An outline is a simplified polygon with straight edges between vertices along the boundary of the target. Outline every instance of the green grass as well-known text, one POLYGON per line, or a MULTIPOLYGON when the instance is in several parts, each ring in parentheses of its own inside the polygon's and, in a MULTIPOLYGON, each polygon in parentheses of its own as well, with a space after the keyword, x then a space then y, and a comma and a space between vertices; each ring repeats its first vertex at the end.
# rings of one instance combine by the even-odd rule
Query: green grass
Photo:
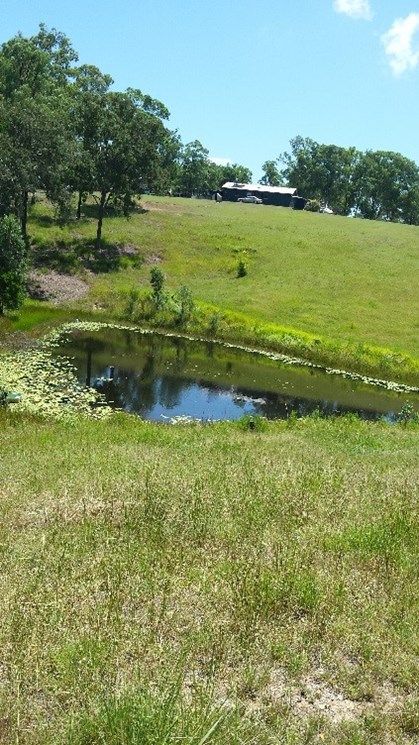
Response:
MULTIPOLYGON (((418 352, 418 297, 417 270, 419 231, 417 227, 298 212, 280 208, 224 203, 220 205, 204 200, 145 197, 142 202, 146 212, 134 214, 130 219, 111 217, 105 221, 104 236, 109 244, 135 244, 143 257, 159 257, 170 289, 186 284, 200 303, 202 317, 195 329, 204 333, 215 313, 220 313, 219 336, 240 339, 332 364, 387 377, 403 378, 408 382, 416 380, 419 371, 418 352), (246 277, 237 278, 237 266, 243 258, 249 271, 246 277)), ((146 263, 140 268, 133 267, 124 259, 121 271, 96 275, 91 278, 91 291, 85 307, 100 307, 113 316, 123 314, 130 288, 147 288, 150 266, 146 263)), ((94 238, 95 222, 91 216, 79 224, 61 229, 49 219, 46 205, 40 204, 34 208, 30 229, 40 252, 53 245, 79 246, 94 238)))
POLYGON ((0 584, 0 740, 5 743, 96 745, 226 744, 272 745, 279 742, 296 745, 414 744, 419 733, 415 693, 418 676, 417 531, 418 427, 362 422, 353 417, 268 423, 252 432, 241 424, 161 427, 120 414, 103 423, 86 420, 64 423, 34 419, 0 410, 0 584))
MULTIPOLYGON (((164 427, 116 413, 104 422, 78 418, 51 421, 0 407, 0 742, 10 745, 277 745, 413 745, 419 737, 418 662, 418 424, 363 423, 355 417, 290 419, 286 422, 246 422, 164 427)), ((167 309, 152 317, 144 298, 151 264, 159 257, 170 291, 186 283, 198 300, 198 311, 184 331, 246 341, 339 366, 417 382, 417 272, 418 228, 292 212, 284 209, 152 197, 142 200, 148 211, 127 219, 106 218, 104 232, 108 245, 134 244, 145 262, 141 267, 124 258, 118 271, 84 273, 91 288, 85 300, 57 308, 47 303, 27 302, 21 311, 0 320, 0 340, 19 348, 26 339, 73 318, 126 318, 151 325, 174 325, 167 309), (249 274, 237 279, 238 260, 244 259, 249 274), (141 290, 128 311, 131 287, 141 290)), ((30 225, 38 258, 43 253, 54 266, 80 272, 96 227, 91 217, 61 229, 52 219, 48 205, 35 206, 30 225)))

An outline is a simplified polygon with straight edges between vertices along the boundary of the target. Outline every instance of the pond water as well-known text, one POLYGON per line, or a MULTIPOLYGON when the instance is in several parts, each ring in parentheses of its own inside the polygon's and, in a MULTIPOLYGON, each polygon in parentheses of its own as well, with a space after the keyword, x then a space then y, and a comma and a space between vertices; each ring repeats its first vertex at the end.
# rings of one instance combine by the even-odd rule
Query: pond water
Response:
POLYGON ((100 391, 112 406, 154 421, 167 422, 176 417, 189 417, 203 420, 240 419, 244 414, 262 415, 270 419, 287 418, 293 410, 301 417, 317 410, 325 414, 356 413, 366 420, 384 417, 390 421, 394 420, 405 402, 409 402, 419 411, 419 396, 415 394, 397 393, 305 366, 291 365, 254 353, 224 346, 220 343, 192 341, 182 338, 106 327, 96 332, 74 331, 60 343, 58 354, 71 359, 80 383, 93 387, 100 391))

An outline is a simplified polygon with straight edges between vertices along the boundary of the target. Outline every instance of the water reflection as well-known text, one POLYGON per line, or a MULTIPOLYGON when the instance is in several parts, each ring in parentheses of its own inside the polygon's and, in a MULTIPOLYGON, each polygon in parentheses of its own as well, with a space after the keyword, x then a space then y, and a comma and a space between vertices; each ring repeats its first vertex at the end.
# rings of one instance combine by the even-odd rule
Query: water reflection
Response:
POLYGON ((383 417, 393 420, 407 399, 418 409, 418 396, 394 393, 337 376, 330 376, 313 368, 291 366, 254 354, 224 347, 213 342, 193 342, 182 338, 132 332, 106 328, 96 333, 76 332, 62 346, 59 353, 70 357, 75 365, 80 382, 100 390, 111 405, 153 420, 163 421, 178 416, 188 416, 200 419, 238 419, 246 413, 260 414, 270 419, 287 418, 294 411, 299 417, 318 410, 323 414, 337 414, 355 412, 367 420, 383 417))

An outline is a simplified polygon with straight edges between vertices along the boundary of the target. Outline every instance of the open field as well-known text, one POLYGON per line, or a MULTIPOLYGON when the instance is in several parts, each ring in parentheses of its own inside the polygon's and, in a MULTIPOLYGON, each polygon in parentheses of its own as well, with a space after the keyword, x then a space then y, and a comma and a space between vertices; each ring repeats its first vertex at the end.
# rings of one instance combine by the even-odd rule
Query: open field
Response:
MULTIPOLYGON (((110 246, 135 246, 144 261, 139 268, 123 256, 119 271, 89 275, 90 293, 76 307, 113 316, 124 315, 130 290, 147 288, 151 263, 158 262, 166 276, 169 290, 187 284, 200 306, 203 318, 195 323, 196 330, 203 334, 214 315, 218 318, 218 333, 225 338, 246 340, 332 365, 355 369, 384 377, 416 382, 419 371, 418 348, 419 289, 418 284, 419 228, 408 226, 297 212, 281 208, 225 203, 220 205, 204 200, 145 197, 142 201, 145 211, 129 218, 110 217, 105 220, 104 237, 110 246), (245 260, 249 275, 240 279, 235 276, 239 259, 245 260)), ((58 267, 76 266, 75 253, 95 236, 95 224, 93 216, 83 218, 81 223, 62 228, 55 224, 46 206, 38 203, 33 210, 30 231, 37 247, 35 256, 48 255, 48 260, 58 267)), ((142 321, 140 311, 133 320, 142 321)))
POLYGON ((417 427, 364 423, 352 418, 273 423, 253 433, 240 424, 168 427, 151 425, 121 414, 104 423, 85 420, 66 424, 21 417, 0 410, 1 572, 0 613, 0 738, 3 743, 146 744, 168 743, 329 744, 413 744, 418 739, 418 607, 414 589, 417 578, 417 427))

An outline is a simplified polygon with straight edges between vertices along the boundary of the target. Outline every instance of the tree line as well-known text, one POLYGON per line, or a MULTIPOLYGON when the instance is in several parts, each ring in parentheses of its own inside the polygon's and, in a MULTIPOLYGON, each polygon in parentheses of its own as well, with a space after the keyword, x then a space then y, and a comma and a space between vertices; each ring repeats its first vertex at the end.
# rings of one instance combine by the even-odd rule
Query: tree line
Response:
MULTIPOLYGON (((251 182, 252 174, 248 168, 238 164, 220 165, 211 161, 208 151, 198 139, 183 145, 179 133, 168 127, 169 112, 165 104, 136 88, 116 91, 111 77, 94 65, 78 64, 78 57, 67 35, 41 25, 37 34, 27 38, 19 34, 0 46, 0 216, 16 215, 26 242, 29 205, 41 189, 54 205, 59 220, 80 219, 84 203, 89 199, 97 204, 96 247, 101 245, 104 215, 111 208, 127 215, 134 207, 136 197, 146 192, 202 197, 218 190, 225 181, 251 182)), ((321 144, 299 136, 290 141, 290 151, 264 163, 261 183, 273 185, 287 184, 297 187, 300 196, 328 203, 338 214, 419 224, 419 169, 414 162, 397 153, 381 151, 360 152, 356 149, 321 144)))
POLYGON ((362 152, 353 147, 346 148, 333 145, 320 144, 312 139, 298 136, 290 141, 290 151, 284 153, 277 159, 266 161, 263 166, 264 175, 261 182, 273 185, 279 185, 285 182, 297 188, 300 195, 312 200, 327 203, 337 214, 346 215, 352 214, 368 219, 380 219, 411 224, 419 224, 419 169, 415 162, 396 152, 379 150, 362 152))
POLYGON ((97 202, 97 226, 96 245, 100 246, 104 215, 109 207, 127 214, 133 208, 135 197, 145 192, 181 194, 187 196, 199 196, 217 189, 227 180, 250 181, 250 170, 240 165, 219 166, 210 160, 208 151, 198 140, 184 145, 178 133, 167 126, 169 111, 163 103, 138 89, 130 88, 123 92, 114 90, 112 77, 93 65, 78 65, 78 57, 68 37, 59 31, 41 25, 37 34, 27 39, 19 34, 0 46, 0 216, 12 214, 18 218, 23 236, 27 239, 28 208, 38 190, 43 190, 56 208, 58 220, 66 221, 73 215, 80 219, 84 202, 89 196, 97 202))

